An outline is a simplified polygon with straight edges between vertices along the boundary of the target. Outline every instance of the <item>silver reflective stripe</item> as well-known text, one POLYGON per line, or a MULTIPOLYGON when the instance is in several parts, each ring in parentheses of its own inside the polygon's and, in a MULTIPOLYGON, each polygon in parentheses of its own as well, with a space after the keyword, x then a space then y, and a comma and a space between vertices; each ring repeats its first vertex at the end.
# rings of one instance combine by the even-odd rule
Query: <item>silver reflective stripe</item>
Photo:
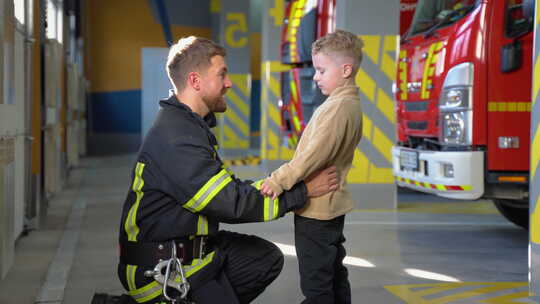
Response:
POLYGON ((232 179, 225 169, 222 169, 219 173, 214 176, 196 193, 194 197, 183 206, 193 212, 198 212, 204 208, 219 192, 222 189, 229 183, 232 179))

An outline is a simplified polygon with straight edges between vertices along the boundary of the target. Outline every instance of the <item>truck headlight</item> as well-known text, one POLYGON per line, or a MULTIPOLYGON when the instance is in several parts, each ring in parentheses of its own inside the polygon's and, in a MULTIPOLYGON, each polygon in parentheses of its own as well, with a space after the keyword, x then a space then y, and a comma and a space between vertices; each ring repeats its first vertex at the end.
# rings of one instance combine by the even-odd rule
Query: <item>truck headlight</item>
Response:
POLYGON ((468 122, 467 119, 467 113, 464 111, 455 112, 441 113, 441 132, 442 138, 441 142, 445 144, 449 144, 460 145, 467 144, 467 138, 466 134, 468 122))
POLYGON ((439 125, 440 129, 439 138, 440 143, 446 145, 472 145, 472 117, 473 109, 472 105, 473 63, 463 63, 450 69, 446 77, 439 101, 439 125))

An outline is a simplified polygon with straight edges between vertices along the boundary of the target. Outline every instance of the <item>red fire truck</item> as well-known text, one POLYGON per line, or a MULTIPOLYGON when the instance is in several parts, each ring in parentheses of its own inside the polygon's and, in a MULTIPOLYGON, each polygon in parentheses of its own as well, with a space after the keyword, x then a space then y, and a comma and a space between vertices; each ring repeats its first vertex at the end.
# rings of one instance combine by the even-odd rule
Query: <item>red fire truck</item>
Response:
POLYGON ((393 148, 393 171, 398 185, 416 190, 450 198, 469 200, 483 197, 492 199, 498 209, 508 220, 524 228, 528 228, 528 218, 531 89, 532 77, 533 21, 534 0, 418 0, 410 28, 401 38, 395 89, 397 118, 397 143, 393 148))
POLYGON ((315 110, 325 99, 313 80, 315 72, 311 59, 311 43, 335 29, 335 0, 319 0, 315 1, 299 0, 286 1, 285 21, 282 29, 281 46, 281 63, 291 66, 291 70, 281 73, 281 100, 279 105, 281 116, 281 131, 285 139, 284 142, 291 148, 295 147, 307 123, 315 110))

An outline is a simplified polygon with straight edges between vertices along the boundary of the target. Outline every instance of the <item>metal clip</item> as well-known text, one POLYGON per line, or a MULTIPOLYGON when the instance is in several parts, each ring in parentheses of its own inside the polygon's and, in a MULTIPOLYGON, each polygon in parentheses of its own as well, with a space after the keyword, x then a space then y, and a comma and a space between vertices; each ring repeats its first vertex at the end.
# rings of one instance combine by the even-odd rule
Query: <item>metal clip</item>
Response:
POLYGON ((163 294, 166 299, 172 303, 176 303, 177 299, 171 298, 167 293, 167 287, 174 288, 180 292, 180 299, 184 299, 186 298, 190 288, 189 282, 187 282, 180 259, 177 256, 176 245, 174 241, 172 241, 172 251, 171 258, 167 260, 163 261, 159 263, 154 267, 153 271, 146 271, 145 274, 146 277, 153 277, 159 284, 163 285, 163 294), (180 276, 180 283, 175 280, 176 276, 180 276), (177 274, 173 276, 170 274, 177 274))

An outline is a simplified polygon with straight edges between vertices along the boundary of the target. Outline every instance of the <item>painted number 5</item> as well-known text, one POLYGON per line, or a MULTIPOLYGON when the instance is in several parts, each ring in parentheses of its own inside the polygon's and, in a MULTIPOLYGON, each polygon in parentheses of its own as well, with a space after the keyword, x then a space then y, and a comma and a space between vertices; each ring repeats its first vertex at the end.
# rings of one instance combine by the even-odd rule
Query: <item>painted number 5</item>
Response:
POLYGON ((230 46, 234 48, 240 48, 246 46, 248 41, 246 34, 248 30, 246 19, 246 15, 243 13, 228 13, 226 16, 227 22, 228 24, 226 28, 225 35, 226 43, 230 46))

